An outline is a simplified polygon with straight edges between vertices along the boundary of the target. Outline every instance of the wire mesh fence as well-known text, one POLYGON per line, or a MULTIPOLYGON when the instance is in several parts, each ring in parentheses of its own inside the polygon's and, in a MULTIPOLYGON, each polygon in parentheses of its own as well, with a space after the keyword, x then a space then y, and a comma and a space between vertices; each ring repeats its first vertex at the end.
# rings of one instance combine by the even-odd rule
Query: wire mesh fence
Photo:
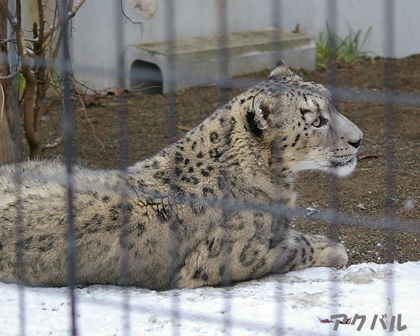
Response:
MULTIPOLYGON (((337 70, 332 63, 329 68, 328 87, 336 100, 382 103, 385 111, 384 150, 386 165, 385 181, 386 185, 385 208, 385 217, 357 216, 339 211, 339 182, 334 177, 330 179, 330 209, 310 216, 312 221, 328 224, 328 231, 332 240, 339 241, 339 225, 383 230, 386 234, 386 257, 390 265, 395 258, 394 243, 394 232, 420 234, 420 229, 416 222, 395 219, 395 171, 396 167, 395 132, 395 105, 405 105, 420 106, 420 99, 417 95, 395 93, 394 34, 394 0, 387 0, 383 2, 386 42, 386 55, 384 71, 385 92, 377 92, 346 89, 337 86, 337 70)), ((291 312, 284 305, 284 283, 279 275, 275 288, 274 325, 236 318, 232 306, 232 280, 227 272, 222 272, 222 316, 218 318, 211 316, 202 321, 202 313, 181 310, 182 303, 178 291, 169 292, 170 304, 158 309, 149 307, 147 301, 135 303, 129 289, 132 282, 129 248, 130 244, 129 207, 122 206, 119 211, 119 224, 120 272, 117 283, 123 288, 120 302, 104 299, 90 301, 93 305, 113 307, 118 306, 122 313, 123 327, 118 331, 123 335, 135 335, 136 331, 132 329, 132 314, 142 313, 170 318, 172 335, 182 335, 182 320, 201 321, 200 329, 205 330, 207 324, 220 324, 223 334, 232 334, 235 328, 264 332, 271 326, 270 333, 281 335, 289 332, 283 327, 291 312)), ((48 176, 49 182, 64 183, 66 190, 66 233, 68 276, 68 292, 62 291, 54 294, 71 296, 69 314, 72 335, 81 334, 78 325, 80 300, 89 303, 89 298, 78 299, 77 241, 79 232, 75 226, 75 192, 74 178, 75 172, 74 133, 74 105, 72 101, 72 83, 70 23, 71 18, 66 11, 62 11, 60 20, 62 27, 62 43, 59 69, 61 73, 63 121, 63 138, 65 173, 64 182, 60 176, 48 176)), ((115 68, 104 70, 118 77, 119 94, 117 104, 118 173, 119 179, 117 185, 108 186, 110 192, 118 195, 120 204, 124 205, 137 192, 128 181, 128 121, 127 101, 124 91, 127 75, 124 54, 126 47, 124 43, 125 25, 121 0, 114 2, 117 54, 115 68)), ((221 197, 215 198, 177 192, 167 195, 157 190, 141 197, 152 199, 163 199, 169 197, 174 204, 186 204, 192 207, 207 207, 220 209, 225 223, 240 210, 270 214, 277 218, 287 215, 295 219, 304 219, 308 217, 308 210, 300 208, 288 209, 283 204, 263 205, 232 198, 227 187, 221 185, 221 197)), ((174 143, 178 137, 178 108, 175 91, 177 79, 175 68, 177 44, 175 1, 165 0, 165 26, 166 48, 168 52, 168 72, 166 81, 169 93, 165 95, 167 107, 167 136, 168 144, 174 143)), ((229 55, 227 46, 229 14, 226 0, 217 0, 218 42, 219 79, 215 84, 219 90, 220 106, 228 102, 228 90, 250 88, 256 82, 228 78, 229 55)), ((15 220, 17 241, 16 248, 16 265, 17 279, 24 279, 25 265, 24 227, 21 213, 23 184, 20 170, 16 169, 14 177, 16 202, 14 206, 17 210, 15 220)), ((174 279, 180 270, 179 249, 180 221, 170 217, 169 224, 172 234, 169 238, 170 278, 174 279)), ((29 299, 26 294, 27 288, 23 284, 19 286, 19 335, 32 335, 26 325, 31 313, 26 307, 29 299)), ((330 315, 335 316, 339 308, 339 282, 335 271, 331 271, 329 299, 332 303, 330 315)), ((270 26, 279 27, 283 1, 272 0, 267 16, 271 21, 270 26)), ((333 30, 336 26, 337 8, 336 0, 328 0, 328 21, 333 30)), ((224 267, 229 270, 232 250, 224 252, 224 267)), ((387 298, 394 297, 393 282, 388 281, 387 298)), ((171 169, 168 174, 168 181, 175 177, 178 171, 171 169)), ((273 66, 282 53, 280 49, 273 55, 273 66)), ((15 122, 19 121, 20 113, 15 103, 15 122)), ((61 8, 69 8, 69 1, 61 0, 61 8)), ((228 240, 231 234, 225 227, 223 239, 228 240)), ((318 334, 314 331, 297 330, 303 334, 318 334)), ((218 174, 230 169, 222 164, 218 174)), ((92 183, 88 186, 93 192, 98 185, 92 183)), ((50 289, 40 289, 47 293, 50 289)), ((11 69, 17 70, 12 63, 11 69)), ((89 66, 83 70, 89 72, 89 66)), ((331 328, 331 335, 336 331, 331 328)))

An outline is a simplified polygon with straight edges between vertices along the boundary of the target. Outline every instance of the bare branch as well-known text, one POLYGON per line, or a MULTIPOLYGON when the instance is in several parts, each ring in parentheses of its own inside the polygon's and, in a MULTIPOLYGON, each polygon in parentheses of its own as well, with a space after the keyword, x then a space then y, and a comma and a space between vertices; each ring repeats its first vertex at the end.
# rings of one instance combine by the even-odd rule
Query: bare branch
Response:
POLYGON ((30 148, 30 157, 33 158, 39 154, 41 141, 36 131, 34 123, 34 113, 36 89, 36 80, 35 73, 30 69, 29 58, 24 38, 24 34, 22 30, 21 4, 21 0, 16 0, 16 22, 15 29, 18 48, 18 51, 21 58, 21 67, 20 69, 26 81, 24 106, 23 110, 25 135, 30 148))
POLYGON ((73 6, 74 0, 69 0, 68 6, 68 10, 70 10, 73 6))
POLYGON ((79 85, 80 86, 84 87, 86 90, 90 90, 90 91, 95 93, 96 94, 100 93, 99 92, 99 91, 92 88, 79 81, 78 82, 75 78, 75 83, 79 85))
MULTIPOLYGON (((47 43, 51 45, 50 52, 49 62, 48 69, 48 75, 46 76, 45 85, 45 89, 46 87, 47 89, 50 84, 51 80, 51 72, 54 67, 56 61, 58 57, 59 50, 61 43, 63 35, 63 31, 61 30, 60 29, 59 35, 57 39, 55 48, 52 52, 52 34, 49 42, 47 43)), ((54 17, 55 21, 56 17, 54 17)))
POLYGON ((101 145, 103 149, 103 150, 111 162, 113 162, 113 161, 106 150, 104 143, 97 137, 94 126, 92 124, 88 116, 85 104, 84 103, 79 91, 76 85, 76 79, 75 79, 73 71, 71 71, 71 75, 74 83, 76 92, 81 103, 85 114, 85 117, 92 129, 94 137, 101 145))
MULTIPOLYGON (((61 86, 51 82, 49 82, 49 86, 51 86, 61 91, 64 91, 63 87, 61 87, 61 86)), ((71 95, 73 99, 77 99, 78 97, 77 93, 75 93, 71 92, 71 95)))
POLYGON ((8 7, 5 1, 6 0, 0 0, 0 13, 4 13, 4 14, 7 18, 9 22, 12 27, 15 27, 16 23, 13 16, 8 7))
POLYGON ((49 85, 54 87, 62 91, 63 91, 63 88, 60 86, 54 83, 49 83, 49 85))
MULTIPOLYGON (((67 17, 69 20, 75 16, 77 12, 80 8, 85 2, 87 0, 79 0, 78 4, 71 10, 67 12, 67 17)), ((61 23, 62 22, 58 21, 53 25, 54 26, 44 33, 44 38, 46 39, 51 35, 53 34, 56 29, 60 27, 61 23)))
POLYGON ((72 68, 70 72, 73 80, 75 90, 83 109, 85 114, 85 117, 92 129, 93 134, 95 139, 100 143, 103 149, 103 150, 111 162, 113 162, 113 161, 106 150, 104 143, 97 137, 94 126, 92 124, 88 116, 86 107, 84 103, 80 93, 78 89, 76 84, 76 80, 72 68))
POLYGON ((8 39, 2 39, 4 40, 0 40, 0 44, 1 44, 12 42, 16 40, 8 39))
POLYGON ((27 49, 25 43, 24 35, 21 26, 21 0, 16 1, 16 26, 15 24, 16 39, 18 47, 18 51, 21 58, 21 66, 20 70, 24 75, 27 82, 35 81, 35 75, 31 72, 29 64, 29 59, 27 49))
POLYGON ((18 27, 16 32, 17 36, 18 52, 22 59, 21 62, 21 70, 25 77, 29 77, 28 78, 32 76, 32 73, 30 72, 28 51, 26 47, 23 33, 19 27, 18 27))
POLYGON ((16 0, 16 22, 17 28, 21 30, 22 29, 21 18, 21 2, 20 0, 16 0))
POLYGON ((44 43, 44 11, 43 7, 42 0, 38 0, 38 6, 39 24, 39 41, 41 45, 44 43))
MULTIPOLYGON (((16 39, 2 39, 4 40, 0 40, 0 44, 11 43, 17 43, 16 39)), ((24 41, 27 42, 33 43, 37 41, 35 39, 25 38, 24 41)))
POLYGON ((38 29, 39 31, 37 22, 34 22, 33 25, 33 30, 32 28, 33 33, 33 37, 34 41, 38 41, 39 40, 38 29))
MULTIPOLYGON (((56 42, 56 48, 54 52, 52 51, 53 47, 52 48, 53 42, 53 37, 52 33, 49 37, 45 37, 45 41, 47 41, 48 38, 48 42, 47 43, 49 47, 49 60, 54 59, 56 58, 51 56, 53 55, 51 54, 58 55, 59 45, 60 47, 61 43, 60 36, 62 36, 62 34, 60 34, 59 39, 57 44, 56 42)), ((57 11, 58 5, 57 0, 56 1, 56 8, 54 12, 53 23, 53 27, 57 21, 57 11)), ((50 72, 49 73, 50 75, 50 72)))
POLYGON ((18 70, 18 71, 10 75, 6 76, 0 76, 0 80, 7 80, 11 79, 15 77, 21 73, 21 69, 18 70))

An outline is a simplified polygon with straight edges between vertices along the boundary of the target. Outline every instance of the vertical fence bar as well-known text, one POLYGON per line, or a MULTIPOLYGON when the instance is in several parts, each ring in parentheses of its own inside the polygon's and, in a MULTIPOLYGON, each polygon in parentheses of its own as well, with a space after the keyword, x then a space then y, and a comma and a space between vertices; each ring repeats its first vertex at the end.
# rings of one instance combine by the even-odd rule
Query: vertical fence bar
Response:
POLYGON ((177 116, 176 97, 175 93, 176 87, 176 75, 175 70, 176 54, 176 46, 175 42, 176 38, 175 15, 175 0, 166 0, 165 5, 166 5, 165 16, 165 25, 166 45, 169 65, 168 78, 166 82, 167 88, 163 90, 169 93, 167 95, 168 108, 167 119, 168 141, 169 144, 175 142, 177 134, 177 116))
MULTIPOLYGON (((386 186, 386 196, 384 204, 385 208, 385 215, 384 220, 386 225, 385 236, 385 245, 387 256, 386 262, 387 262, 391 271, 394 268, 392 264, 395 259, 394 237, 394 233, 393 229, 395 225, 394 219, 395 207, 395 170, 396 166, 395 143, 395 129, 396 125, 395 116, 395 72, 394 49, 394 0, 386 0, 384 4, 384 12, 385 32, 384 36, 385 54, 384 66, 385 94, 384 129, 385 172, 386 186)), ((392 300, 394 293, 393 282, 393 278, 387 282, 387 297, 392 300)), ((388 306, 388 300, 386 300, 384 305, 388 306)))
MULTIPOLYGON (((273 27, 277 29, 281 29, 281 0, 272 0, 271 3, 271 18, 272 22, 271 23, 273 27)), ((275 31, 273 31, 272 36, 272 49, 273 55, 272 66, 276 65, 277 61, 281 61, 282 55, 282 50, 277 50, 275 49, 276 35, 277 35, 275 31)))
POLYGON ((21 150, 19 133, 20 121, 20 113, 17 100, 13 87, 10 89, 13 114, 13 146, 15 162, 16 166, 14 179, 16 188, 16 203, 17 215, 16 219, 17 257, 17 264, 19 287, 19 301, 20 323, 20 335, 25 336, 26 334, 25 294, 24 279, 24 275, 25 271, 24 266, 23 241, 23 226, 21 190, 22 183, 21 178, 21 170, 20 166, 21 160, 21 150))
MULTIPOLYGON (((217 83, 219 91, 219 105, 225 104, 228 99, 229 58, 228 49, 228 41, 227 0, 217 0, 217 17, 218 43, 219 71, 217 83)), ((228 248, 223 253, 223 257, 225 260, 225 271, 222 276, 222 282, 224 286, 223 295, 223 326, 225 335, 230 335, 232 331, 231 292, 230 288, 231 282, 231 274, 230 270, 231 264, 230 260, 231 256, 228 248)), ((223 220, 226 224, 230 215, 230 211, 226 209, 222 209, 223 215, 223 220)), ((229 228, 225 227, 224 230, 224 239, 229 246, 229 228)), ((224 198, 228 196, 226 190, 222 190, 224 198)))
POLYGON ((122 303, 123 317, 123 335, 130 336, 130 299, 128 287, 130 283, 129 257, 128 250, 127 235, 128 211, 126 206, 127 202, 127 193, 126 174, 128 150, 127 139, 127 110, 125 93, 124 89, 125 81, 125 70, 124 57, 125 39, 123 15, 123 0, 115 0, 115 12, 116 52, 116 71, 118 80, 117 85, 117 90, 118 94, 117 99, 117 138, 119 150, 118 157, 118 168, 120 172, 120 182, 119 189, 122 207, 121 210, 120 229, 121 273, 120 281, 123 288, 122 303))
MULTIPOLYGON (((333 30, 332 39, 328 39, 329 61, 327 65, 327 83, 332 87, 337 87, 338 82, 337 63, 338 61, 334 55, 334 51, 336 46, 335 35, 337 27, 337 4, 336 0, 327 0, 327 20, 329 28, 333 30)), ((330 207, 333 209, 334 215, 328 223, 328 236, 333 241, 338 242, 339 233, 337 228, 338 222, 339 200, 339 182, 337 176, 331 176, 329 180, 330 207)), ((336 270, 331 269, 329 273, 330 279, 330 297, 331 306, 330 316, 339 313, 336 310, 338 306, 338 287, 336 270)), ((341 98, 336 94, 333 101, 337 104, 341 98)), ((331 328, 330 335, 333 335, 335 331, 331 328)), ((330 37, 329 32, 327 32, 327 37, 330 37)))
MULTIPOLYGON (((14 271, 16 275, 18 287, 18 303, 19 325, 20 335, 26 335, 26 329, 25 298, 24 276, 23 239, 23 229, 21 205, 22 204, 21 193, 22 182, 21 179, 21 169, 20 165, 21 159, 19 135, 20 121, 20 113, 17 101, 15 95, 13 82, 17 78, 11 79, 0 80, 1 98, 0 113, 4 113, 2 120, 0 118, 0 123, 5 122, 5 127, 9 129, 8 120, 8 113, 7 109, 11 107, 10 115, 11 119, 11 131, 12 142, 11 146, 5 150, 11 157, 15 164, 13 179, 16 192, 16 202, 14 205, 16 210, 15 227, 15 236, 10 238, 16 240, 15 250, 16 256, 16 261, 14 267, 14 271)), ((7 18, 6 13, 2 13, 0 23, 1 24, 0 31, 0 77, 6 77, 10 75, 10 63, 13 63, 12 72, 18 67, 18 62, 13 52, 13 43, 10 43, 15 33, 7 18), (8 42, 8 31, 10 35, 8 42)), ((15 2, 10 3, 6 0, 4 6, 12 13, 16 13, 15 2)))
MULTIPOLYGON (((12 79, 0 80, 0 112, 3 116, 0 121, 7 124, 3 125, 8 128, 7 110, 11 103, 12 130, 11 134, 12 140, 12 146, 1 152, 11 154, 11 159, 14 160, 15 168, 13 176, 13 180, 16 192, 16 200, 14 205, 16 210, 15 227, 14 237, 9 237, 16 240, 15 248, 16 258, 14 266, 14 271, 16 275, 18 288, 18 304, 19 326, 20 335, 26 335, 25 297, 24 278, 23 242, 23 228, 21 206, 21 188, 22 184, 21 179, 19 131, 20 123, 20 112, 14 96, 14 92, 12 79)), ((0 77, 5 77, 10 75, 10 71, 9 60, 15 65, 14 60, 10 60, 8 56, 12 53, 13 44, 5 42, 8 40, 8 29, 13 36, 13 29, 7 21, 6 13, 2 13, 0 32, 0 39, 2 43, 0 45, 0 77)), ((5 0, 5 5, 11 13, 16 12, 15 8, 10 8, 14 5, 10 5, 5 0)))
MULTIPOLYGON (((13 176, 16 192, 16 227, 15 231, 16 245, 16 258, 15 271, 17 276, 18 284, 19 327, 20 335, 25 336, 26 332, 25 294, 24 279, 25 270, 24 265, 23 240, 23 229, 22 206, 21 190, 22 185, 21 174, 21 149, 19 133, 20 121, 20 113, 18 103, 13 84, 17 79, 8 80, 6 87, 8 98, 11 104, 12 126, 12 131, 13 153, 12 157, 15 164, 14 176, 13 176)), ((9 49, 7 43, 0 44, 0 63, 2 63, 2 70, 10 70, 9 60, 14 66, 11 71, 18 67, 18 62, 15 57, 9 58, 6 56, 16 55, 12 52, 13 48, 13 44, 9 42, 9 49)), ((1 30, 4 35, 0 37, 6 41, 8 29, 13 37, 14 33, 13 29, 8 22, 5 15, 1 30)), ((16 11, 14 3, 9 4, 6 0, 6 5, 12 13, 16 11)), ((7 102, 4 100, 4 110, 8 107, 7 102)), ((0 74, 6 77, 10 72, 0 74)), ((4 99, 7 99, 4 94, 4 99)))
POLYGON ((67 13, 69 4, 67 0, 61 0, 60 20, 61 20, 63 38, 62 41, 62 58, 61 62, 63 89, 64 131, 64 147, 66 172, 67 190, 68 223, 67 240, 68 268, 68 281, 70 289, 71 311, 70 310, 71 328, 71 336, 77 335, 76 306, 75 285, 76 287, 76 249, 73 206, 73 118, 73 112, 71 104, 71 80, 69 30, 69 19, 67 13))
MULTIPOLYGON (((178 117, 176 101, 176 77, 178 74, 175 67, 176 61, 176 38, 175 15, 175 0, 165 0, 165 26, 166 44, 169 68, 167 80, 165 82, 166 87, 163 88, 163 92, 168 92, 167 97, 167 120, 168 144, 175 142, 177 138, 177 119, 178 117)), ((170 219, 171 237, 171 241, 170 245, 172 258, 171 283, 179 269, 179 264, 178 251, 179 247, 178 236, 178 222, 175 217, 170 219)), ((171 314, 173 322, 172 325, 172 335, 176 336, 180 335, 180 322, 181 318, 180 313, 180 304, 178 295, 173 292, 172 299, 172 303, 171 314)))
MULTIPOLYGON (((24 274, 25 270, 24 267, 23 244, 23 227, 22 208, 21 189, 22 185, 21 176, 21 172, 19 156, 15 156, 16 160, 15 172, 14 177, 16 189, 16 207, 17 211, 16 222, 16 267, 17 271, 16 272, 18 281, 19 303, 19 317, 20 323, 19 327, 21 336, 25 336, 26 332, 25 321, 26 321, 25 310, 25 289, 23 284, 24 282, 24 274)), ((14 119, 20 120, 18 111, 18 114, 14 113, 14 119)), ((20 146, 15 146, 16 148, 20 146)))
MULTIPOLYGON (((336 41, 334 40, 329 40, 329 44, 330 60, 327 65, 327 83, 332 87, 336 88, 338 83, 337 62, 332 54, 335 49, 335 45, 336 41)), ((335 176, 331 176, 329 185, 330 201, 330 205, 335 213, 339 211, 338 190, 339 184, 338 180, 335 176)), ((327 21, 330 28, 335 34, 337 26, 337 7, 336 0, 328 0, 327 7, 327 21)), ((330 238, 334 240, 338 239, 338 232, 337 225, 338 219, 336 215, 335 217, 329 224, 330 238)), ((334 100, 337 104, 339 101, 339 97, 337 93, 334 96, 334 100)), ((327 34, 328 37, 328 31, 327 34)))
MULTIPOLYGON (((284 295, 283 285, 281 279, 283 278, 280 273, 279 279, 276 283, 276 289, 275 287, 276 294, 275 319, 275 326, 276 334, 281 335, 284 333, 283 323, 284 321, 284 307, 283 303, 284 295)), ((281 29, 281 0, 271 0, 271 15, 272 25, 274 28, 281 29)), ((275 50, 276 33, 277 32, 273 31, 272 36, 273 67, 277 62, 282 60, 282 50, 275 50)), ((273 155, 273 157, 278 157, 274 155, 273 155)), ((278 180, 277 183, 281 183, 278 180)), ((283 258, 280 255, 279 258, 283 258)), ((275 150, 278 151, 277 147, 275 150)), ((278 156, 280 158, 282 156, 278 156)))
POLYGON ((227 82, 229 77, 228 68, 229 57, 228 52, 228 33, 227 10, 227 4, 226 0, 218 0, 217 5, 218 14, 217 12, 218 34, 219 62, 219 73, 218 84, 221 90, 221 95, 220 102, 225 103, 227 99, 227 82))

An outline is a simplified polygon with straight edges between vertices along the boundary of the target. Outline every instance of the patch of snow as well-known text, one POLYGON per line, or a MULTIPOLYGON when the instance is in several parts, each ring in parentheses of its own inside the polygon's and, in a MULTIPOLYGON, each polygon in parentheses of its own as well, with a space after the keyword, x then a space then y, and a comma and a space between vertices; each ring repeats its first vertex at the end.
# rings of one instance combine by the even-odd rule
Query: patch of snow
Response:
MULTIPOLYGON (((335 323, 320 323, 325 319, 335 321, 330 315, 345 314, 352 319, 356 314, 367 316, 360 335, 384 335, 380 320, 383 314, 388 314, 388 323, 391 316, 401 316, 400 327, 406 325, 406 330, 398 331, 395 319, 394 332, 406 336, 419 334, 420 324, 417 314, 420 295, 417 290, 420 286, 420 262, 381 265, 368 263, 350 266, 346 269, 313 268, 241 283, 228 288, 215 288, 209 287, 158 292, 141 288, 94 285, 76 290, 76 316, 79 335, 125 335, 125 322, 131 335, 172 335, 175 327, 181 335, 220 335, 227 334, 244 336, 251 335, 350 335, 358 334, 359 319, 355 324, 339 324, 337 332, 333 330, 335 323), (375 313, 378 317, 374 329, 370 329, 375 313), (128 316, 124 307, 129 307, 128 316)), ((68 335, 71 329, 69 288, 51 288, 25 287, 21 289, 17 285, 0 283, 0 335, 20 335, 22 313, 19 307, 23 301, 25 331, 27 335, 68 335)))

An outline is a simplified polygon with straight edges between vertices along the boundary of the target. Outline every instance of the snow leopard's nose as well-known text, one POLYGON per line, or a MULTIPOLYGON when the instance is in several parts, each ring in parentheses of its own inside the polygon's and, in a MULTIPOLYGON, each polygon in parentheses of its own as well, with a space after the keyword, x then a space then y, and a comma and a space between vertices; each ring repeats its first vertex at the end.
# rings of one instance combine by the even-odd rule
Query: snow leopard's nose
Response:
POLYGON ((359 140, 355 142, 349 141, 348 142, 350 145, 357 149, 359 148, 362 141, 362 138, 359 139, 359 140))

